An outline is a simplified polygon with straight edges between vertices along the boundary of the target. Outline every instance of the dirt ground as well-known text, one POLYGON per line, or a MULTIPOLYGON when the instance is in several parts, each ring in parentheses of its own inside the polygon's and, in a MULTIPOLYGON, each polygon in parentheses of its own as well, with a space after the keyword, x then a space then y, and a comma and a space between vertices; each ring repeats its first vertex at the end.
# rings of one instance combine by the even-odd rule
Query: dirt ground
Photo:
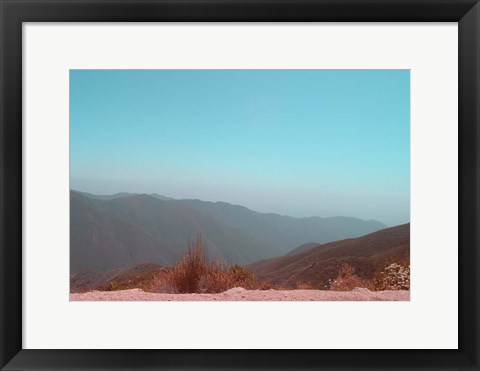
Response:
POLYGON ((145 292, 140 289, 135 289, 119 291, 92 291, 85 293, 74 293, 70 294, 70 301, 410 301, 410 291, 381 291, 373 292, 363 288, 357 288, 351 291, 296 290, 247 290, 237 287, 222 293, 214 294, 173 294, 153 293, 145 292))

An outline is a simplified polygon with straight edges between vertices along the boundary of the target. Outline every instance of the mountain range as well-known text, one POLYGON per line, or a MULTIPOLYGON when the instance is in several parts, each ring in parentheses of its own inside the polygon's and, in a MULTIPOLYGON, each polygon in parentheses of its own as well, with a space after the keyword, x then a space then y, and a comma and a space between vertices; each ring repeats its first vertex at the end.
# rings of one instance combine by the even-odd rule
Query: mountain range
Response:
MULTIPOLYGON (((343 263, 347 263, 355 268, 355 274, 367 279, 371 279, 375 273, 381 271, 388 265, 392 263, 398 263, 404 266, 409 266, 409 224, 399 226, 378 231, 361 237, 319 245, 315 243, 304 244, 285 256, 256 262, 248 266, 249 270, 253 271, 258 278, 274 283, 277 287, 286 288, 298 288, 299 283, 306 283, 315 288, 326 289, 329 285, 329 280, 333 280, 338 274, 338 270, 343 263)), ((102 290, 140 288, 148 291, 155 287, 157 275, 168 269, 156 264, 148 263, 104 271, 82 271, 71 274, 71 292, 85 292, 91 290, 102 290)))
POLYGON ((210 254, 221 258, 232 264, 248 264, 263 259, 285 255, 296 247, 310 241, 315 241, 323 244, 341 239, 356 237, 385 228, 382 223, 372 220, 367 221, 349 217, 332 217, 326 218, 316 217, 296 218, 268 213, 259 213, 242 206, 234 205, 224 202, 210 202, 198 200, 177 200, 156 194, 119 193, 112 195, 95 195, 71 190, 70 195, 70 239, 71 273, 85 270, 104 271, 148 262, 165 266, 174 263, 194 238, 199 235, 205 240, 210 254))

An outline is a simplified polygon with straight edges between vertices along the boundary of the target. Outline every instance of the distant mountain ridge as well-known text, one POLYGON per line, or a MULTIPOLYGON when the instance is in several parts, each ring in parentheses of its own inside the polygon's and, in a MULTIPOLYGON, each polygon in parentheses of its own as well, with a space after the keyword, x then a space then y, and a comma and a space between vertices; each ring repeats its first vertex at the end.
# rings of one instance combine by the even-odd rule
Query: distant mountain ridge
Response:
POLYGON ((231 264, 247 264, 262 259, 283 255, 295 247, 308 241, 328 242, 349 237, 354 237, 385 228, 381 222, 344 217, 322 218, 317 217, 295 218, 273 214, 258 213, 245 207, 222 202, 209 202, 197 200, 177 200, 158 195, 121 193, 99 196, 72 190, 70 204, 71 231, 70 235, 71 249, 71 273, 86 270, 103 271, 147 262, 162 265, 171 265, 182 253, 192 239, 199 234, 205 238, 210 253, 226 260, 231 264))
POLYGON ((385 228, 385 225, 377 221, 365 221, 360 219, 348 217, 310 217, 298 218, 270 213, 259 213, 242 206, 234 205, 224 202, 209 202, 197 200, 178 200, 177 202, 211 216, 252 236, 257 240, 265 244, 276 246, 277 251, 283 255, 296 246, 309 241, 328 242, 349 237, 354 237, 385 228))
MULTIPOLYGON (((80 194, 88 198, 93 199, 103 200, 106 201, 121 198, 136 196, 141 195, 141 193, 137 193, 121 192, 110 195, 95 195, 90 193, 78 191, 73 191, 80 194)), ((148 195, 165 201, 170 200, 175 200, 172 198, 160 195, 156 193, 150 193, 152 194, 148 194, 148 195)))

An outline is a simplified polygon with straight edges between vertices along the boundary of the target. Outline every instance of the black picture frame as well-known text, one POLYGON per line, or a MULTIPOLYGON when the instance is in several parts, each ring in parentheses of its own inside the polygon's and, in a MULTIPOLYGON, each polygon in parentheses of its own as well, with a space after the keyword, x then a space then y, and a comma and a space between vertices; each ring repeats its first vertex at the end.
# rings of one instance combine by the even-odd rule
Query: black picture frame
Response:
MULTIPOLYGON (((364 369, 381 370, 402 369, 479 370, 479 297, 480 270, 479 249, 479 189, 480 165, 479 161, 480 75, 480 6, 477 0, 208 0, 0 0, 1 24, 1 77, 0 129, 1 143, 0 168, 0 261, 1 265, 0 286, 0 365, 2 370, 91 370, 96 369, 149 370, 180 369, 184 370, 231 369, 241 370, 364 369), (22 64, 22 22, 139 22, 143 21, 236 22, 240 21, 263 22, 458 22, 459 104, 459 317, 459 350, 42 350, 22 349, 22 64)), ((251 329, 253 334, 262 329, 251 329)))

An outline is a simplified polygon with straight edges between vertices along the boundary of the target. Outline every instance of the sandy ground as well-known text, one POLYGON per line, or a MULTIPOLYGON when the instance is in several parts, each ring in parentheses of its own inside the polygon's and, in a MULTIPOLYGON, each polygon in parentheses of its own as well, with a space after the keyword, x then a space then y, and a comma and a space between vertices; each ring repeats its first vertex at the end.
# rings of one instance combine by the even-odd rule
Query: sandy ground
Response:
POLYGON ((357 288, 352 291, 345 292, 316 290, 247 290, 241 288, 234 288, 225 292, 217 294, 166 294, 145 292, 140 289, 135 289, 119 291, 92 291, 85 293, 74 293, 70 294, 70 301, 410 301, 410 291, 384 291, 374 292, 361 288, 357 288))

